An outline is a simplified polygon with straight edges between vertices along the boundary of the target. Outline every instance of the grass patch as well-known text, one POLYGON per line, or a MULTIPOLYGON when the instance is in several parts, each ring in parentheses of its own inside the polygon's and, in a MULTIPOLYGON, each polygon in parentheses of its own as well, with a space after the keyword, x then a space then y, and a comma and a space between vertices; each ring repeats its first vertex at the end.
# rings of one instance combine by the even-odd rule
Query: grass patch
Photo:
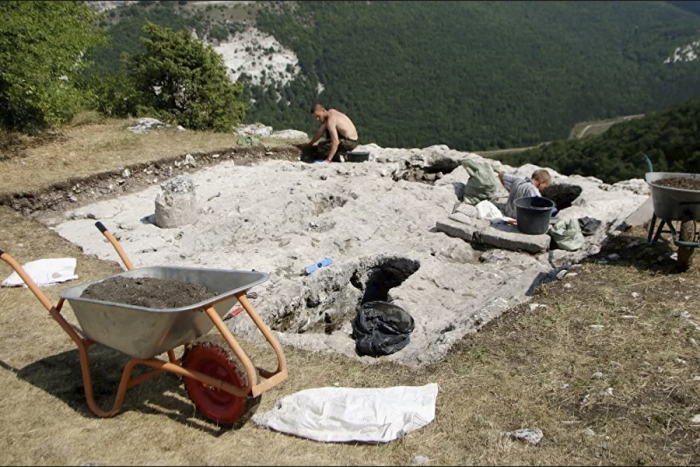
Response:
MULTIPOLYGON (((84 114, 77 123, 64 127, 60 132, 43 134, 35 137, 7 136, 10 145, 14 148, 15 157, 0 157, 0 170, 3 174, 4 182, 0 190, 0 194, 30 192, 73 177, 81 177, 138 163, 155 161, 164 157, 236 147, 239 136, 233 133, 221 133, 198 131, 179 131, 172 127, 141 134, 135 134, 125 129, 133 124, 133 120, 106 119, 96 124, 90 114, 84 114), (31 177, 26 176, 28 171, 33 172, 31 177)), ((274 146, 289 144, 294 141, 264 139, 263 144, 274 146)))

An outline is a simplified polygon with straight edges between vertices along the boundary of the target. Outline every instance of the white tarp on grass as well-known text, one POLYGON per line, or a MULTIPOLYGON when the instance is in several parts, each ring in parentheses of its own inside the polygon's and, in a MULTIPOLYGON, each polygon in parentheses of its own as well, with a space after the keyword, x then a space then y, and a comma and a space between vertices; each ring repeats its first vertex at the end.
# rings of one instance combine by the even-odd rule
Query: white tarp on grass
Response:
POLYGON ((322 442, 358 442, 385 443, 401 438, 406 434, 426 426, 434 420, 438 385, 434 383, 419 387, 404 386, 385 388, 343 388, 329 387, 304 390, 282 398, 271 411, 253 416, 253 420, 256 424, 273 430, 322 442))
MULTIPOLYGON (((40 287, 64 282, 77 279, 79 277, 74 274, 77 262, 75 258, 54 258, 50 259, 43 259, 32 261, 21 266, 32 280, 40 287)), ((9 287, 26 286, 23 281, 17 273, 15 271, 0 284, 4 287, 9 287)))

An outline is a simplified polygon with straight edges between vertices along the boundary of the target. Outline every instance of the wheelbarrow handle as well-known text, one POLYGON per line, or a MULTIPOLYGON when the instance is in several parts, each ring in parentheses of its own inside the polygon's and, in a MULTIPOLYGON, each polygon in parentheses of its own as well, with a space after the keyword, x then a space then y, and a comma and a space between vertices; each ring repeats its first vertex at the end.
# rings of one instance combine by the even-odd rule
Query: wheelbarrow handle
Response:
POLYGON ((100 232, 105 236, 112 245, 121 259, 128 270, 133 270, 134 266, 133 265, 126 254, 117 240, 106 227, 102 222, 98 221, 94 224, 100 232))
POLYGON ((49 311, 53 309, 53 305, 46 295, 42 292, 38 286, 16 260, 12 256, 0 249, 0 259, 6 263, 15 271, 46 309, 49 311))

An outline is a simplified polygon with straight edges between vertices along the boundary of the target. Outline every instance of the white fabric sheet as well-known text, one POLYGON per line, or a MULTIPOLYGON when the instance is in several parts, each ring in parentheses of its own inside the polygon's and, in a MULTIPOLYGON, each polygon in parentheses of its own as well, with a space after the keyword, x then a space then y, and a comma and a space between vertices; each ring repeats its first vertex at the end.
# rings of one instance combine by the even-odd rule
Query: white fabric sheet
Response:
MULTIPOLYGON (((53 259, 43 259, 32 261, 22 265, 23 269, 38 286, 45 286, 64 282, 77 279, 79 277, 74 274, 77 262, 75 258, 55 258, 53 259)), ((23 281, 16 272, 14 272, 4 280, 1 285, 4 287, 9 287, 26 286, 23 281)))
POLYGON ((438 385, 434 383, 419 387, 361 388, 341 388, 331 387, 308 389, 285 397, 278 402, 273 410, 253 416, 253 420, 256 424, 273 430, 322 442, 360 442, 385 443, 401 438, 406 434, 426 426, 434 420, 438 385))

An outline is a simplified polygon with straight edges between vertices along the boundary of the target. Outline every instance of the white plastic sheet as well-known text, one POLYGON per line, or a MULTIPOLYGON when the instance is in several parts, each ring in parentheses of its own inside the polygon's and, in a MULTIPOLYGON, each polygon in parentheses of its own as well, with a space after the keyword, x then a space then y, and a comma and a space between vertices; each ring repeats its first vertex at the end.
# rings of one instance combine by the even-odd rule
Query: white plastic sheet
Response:
POLYGON ((488 199, 480 202, 475 206, 477 210, 477 217, 480 219, 493 220, 497 219, 501 219, 504 217, 500 210, 492 203, 488 199))
MULTIPOLYGON (((79 277, 74 274, 77 262, 75 258, 57 258, 53 259, 43 259, 29 262, 21 266, 23 269, 38 286, 45 286, 77 279, 79 277)), ((26 286, 23 281, 16 272, 14 272, 4 280, 1 285, 4 287, 9 287, 26 286)))
POLYGON ((340 388, 332 387, 309 389, 287 396, 278 401, 274 409, 266 413, 256 414, 253 418, 254 423, 273 430, 322 442, 360 442, 385 443, 401 438, 406 434, 426 426, 434 420, 438 385, 434 383, 419 387, 404 386, 385 388, 340 388))

